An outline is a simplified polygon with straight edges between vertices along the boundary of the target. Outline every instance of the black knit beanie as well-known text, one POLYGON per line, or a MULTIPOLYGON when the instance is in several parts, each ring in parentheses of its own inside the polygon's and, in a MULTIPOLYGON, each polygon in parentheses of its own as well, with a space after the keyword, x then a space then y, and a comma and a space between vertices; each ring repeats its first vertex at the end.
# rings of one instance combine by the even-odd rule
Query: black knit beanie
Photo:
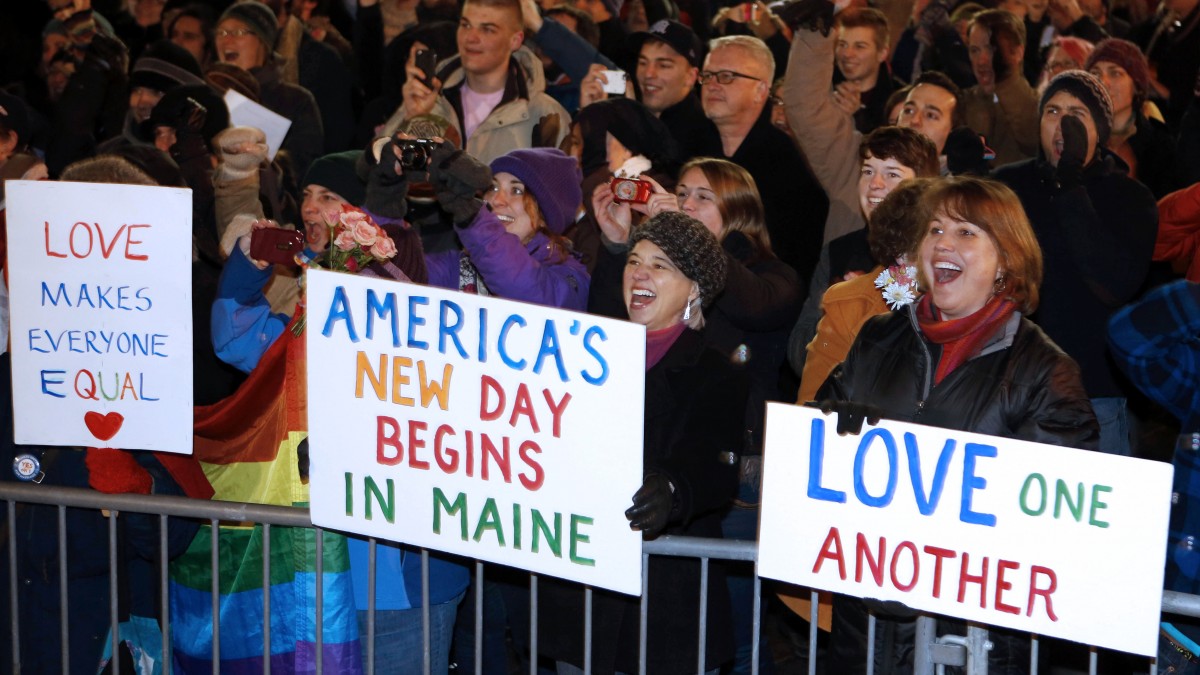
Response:
POLYGON ((360 206, 365 200, 366 185, 356 173, 356 161, 363 151, 359 150, 353 150, 325 155, 312 162, 301 183, 301 189, 314 184, 336 193, 354 206, 360 206))
POLYGON ((698 283, 702 305, 708 305, 723 288, 726 280, 726 260, 723 250, 713 234, 698 220, 678 211, 663 211, 651 218, 633 230, 629 243, 631 250, 640 240, 647 240, 657 245, 687 278, 698 283))
POLYGON ((1098 78, 1083 70, 1067 70, 1057 75, 1050 81, 1040 99, 1038 110, 1040 118, 1048 101, 1059 91, 1065 91, 1081 101, 1089 109, 1097 130, 1099 145, 1104 145, 1107 141, 1113 125, 1113 106, 1106 88, 1098 78))

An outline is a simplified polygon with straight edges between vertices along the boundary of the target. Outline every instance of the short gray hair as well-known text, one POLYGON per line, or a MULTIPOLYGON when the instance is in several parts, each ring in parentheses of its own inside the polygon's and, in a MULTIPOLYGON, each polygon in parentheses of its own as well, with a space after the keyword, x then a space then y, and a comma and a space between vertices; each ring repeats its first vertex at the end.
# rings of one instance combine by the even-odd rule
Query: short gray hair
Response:
POLYGON ((729 47, 737 47, 743 49, 764 67, 766 72, 764 80, 769 86, 774 77, 775 69, 775 60, 773 54, 763 41, 757 37, 745 35, 732 35, 712 39, 708 45, 708 55, 719 49, 729 47))

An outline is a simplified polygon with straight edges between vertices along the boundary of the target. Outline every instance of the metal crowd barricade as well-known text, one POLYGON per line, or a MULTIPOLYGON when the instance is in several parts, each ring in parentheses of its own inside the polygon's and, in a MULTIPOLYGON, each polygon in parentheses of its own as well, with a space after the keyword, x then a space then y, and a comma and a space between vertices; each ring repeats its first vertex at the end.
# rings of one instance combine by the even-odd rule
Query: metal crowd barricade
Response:
MULTIPOLYGON (((171 632, 168 589, 167 526, 169 517, 206 521, 211 526, 212 546, 213 674, 219 674, 220 658, 218 526, 221 522, 254 523, 264 525, 263 588, 270 584, 270 530, 271 526, 312 527, 307 509, 231 502, 195 500, 183 497, 127 494, 111 495, 83 489, 44 486, 22 483, 0 483, 0 499, 7 503, 7 524, 12 662, 10 672, 21 673, 21 644, 18 597, 16 503, 27 503, 58 507, 58 551, 67 550, 66 508, 105 510, 108 514, 111 651, 118 654, 117 562, 117 521, 123 512, 159 515, 159 587, 165 674, 170 672, 171 632)), ((757 554, 756 542, 667 536, 644 544, 639 653, 639 673, 646 671, 648 563, 650 556, 695 557, 701 561, 702 577, 697 605, 700 619, 697 673, 715 664, 705 664, 704 644, 707 627, 707 577, 711 560, 755 562, 757 554)), ((933 617, 918 617, 916 624, 916 640, 913 672, 917 675, 940 675, 947 666, 965 667, 967 675, 986 675, 989 643, 986 626, 970 626, 966 636, 937 636, 933 617)), ((70 671, 67 558, 60 554, 58 572, 63 670, 70 671)), ((374 595, 376 555, 375 539, 370 539, 368 604, 365 673, 374 674, 374 595)), ((316 671, 322 673, 322 562, 323 530, 316 528, 316 671)), ((1200 618, 1200 596, 1165 591, 1162 606, 1164 613, 1200 618)), ((424 654, 424 671, 431 670, 428 552, 421 553, 424 654)), ((762 582, 754 577, 752 672, 758 672, 762 582)), ((812 593, 807 671, 811 675, 817 673, 817 592, 812 593)), ((531 574, 530 593, 531 616, 530 653, 537 654, 537 575, 531 574)), ((585 589, 585 673, 591 673, 591 588, 585 589)), ((875 617, 869 618, 866 660, 867 674, 873 674, 875 617)), ((475 593, 475 635, 483 634, 483 593, 475 593)), ((483 639, 475 639, 475 672, 483 671, 483 639)), ((1037 675, 1038 639, 1033 636, 1030 672, 1037 675)), ((263 625, 263 654, 270 654, 270 621, 263 625)), ((475 561, 475 583, 482 588, 485 571, 483 562, 475 561)), ((1097 650, 1091 649, 1088 667, 1089 675, 1097 673, 1097 650)), ((263 593, 264 616, 270 616, 270 593, 263 593)), ((113 674, 120 674, 120 662, 114 658, 111 665, 113 674)), ((270 674, 270 658, 263 659, 264 672, 270 674)), ((530 663, 530 673, 537 674, 537 658, 530 663)), ((1151 663, 1151 675, 1157 671, 1151 663)))

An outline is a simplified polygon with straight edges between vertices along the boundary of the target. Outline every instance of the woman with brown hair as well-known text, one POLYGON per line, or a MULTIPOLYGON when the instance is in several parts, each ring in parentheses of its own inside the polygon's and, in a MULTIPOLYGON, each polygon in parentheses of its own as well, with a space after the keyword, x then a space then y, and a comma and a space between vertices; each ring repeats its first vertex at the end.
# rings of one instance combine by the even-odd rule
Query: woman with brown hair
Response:
POLYGON ((935 184, 934 179, 918 178, 906 181, 890 192, 871 214, 867 240, 872 256, 878 264, 866 273, 830 286, 821 300, 822 317, 817 324, 816 335, 808 345, 800 386, 796 402, 802 404, 811 400, 830 373, 845 357, 861 326, 873 316, 900 309, 916 300, 918 293, 915 263, 915 250, 924 234, 926 223, 920 222, 917 207, 924 192, 935 184))
MULTIPOLYGON (((1042 274, 1042 253, 1016 194, 1002 184, 973 178, 952 178, 929 188, 918 207, 927 229, 917 251, 917 266, 923 297, 903 310, 874 317, 865 323, 844 362, 835 369, 816 396, 824 412, 839 412, 838 433, 859 433, 863 419, 887 418, 946 428, 1077 448, 1097 449, 1100 431, 1080 379, 1079 366, 1024 316, 1037 308, 1042 274)), ((867 616, 862 603, 837 596, 834 605, 830 672, 862 672, 867 616)), ((1029 673, 1029 637, 998 630, 989 636, 995 646, 989 654, 991 673, 1029 673)), ((877 635, 902 633, 904 621, 885 620, 877 635)), ((876 652, 876 664, 897 660, 897 654, 876 652)))

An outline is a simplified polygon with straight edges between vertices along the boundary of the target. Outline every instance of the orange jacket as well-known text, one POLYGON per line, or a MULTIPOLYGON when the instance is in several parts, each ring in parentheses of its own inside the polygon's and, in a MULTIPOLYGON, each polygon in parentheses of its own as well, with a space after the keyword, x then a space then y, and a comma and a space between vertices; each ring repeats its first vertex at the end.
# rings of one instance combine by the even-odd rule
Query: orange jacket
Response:
POLYGON ((800 405, 812 399, 836 366, 844 360, 859 331, 865 322, 872 317, 889 311, 880 291, 873 283, 884 267, 878 266, 873 270, 847 281, 837 283, 828 289, 822 299, 822 317, 818 323, 816 337, 809 343, 797 401, 800 405))

